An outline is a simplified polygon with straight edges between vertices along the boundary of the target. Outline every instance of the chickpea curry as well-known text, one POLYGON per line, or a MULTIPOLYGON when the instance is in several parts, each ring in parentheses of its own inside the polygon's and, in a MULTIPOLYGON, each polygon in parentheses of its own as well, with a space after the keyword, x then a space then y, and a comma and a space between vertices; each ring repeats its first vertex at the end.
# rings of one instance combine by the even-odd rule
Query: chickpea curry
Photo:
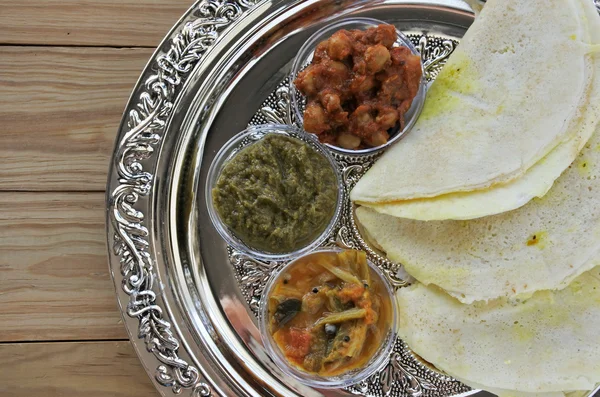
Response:
POLYGON ((359 30, 339 30, 328 39, 317 44, 311 65, 299 73, 294 83, 307 100, 304 116, 304 129, 317 135, 321 142, 352 150, 381 146, 389 140, 391 131, 397 128, 402 129, 405 122, 404 117, 410 108, 419 88, 422 72, 420 57, 411 53, 410 49, 404 46, 393 46, 398 38, 394 26, 383 24, 363 31, 359 30))
POLYGON ((378 274, 373 271, 367 263, 366 256, 363 251, 348 250, 341 252, 317 252, 299 259, 279 277, 268 299, 268 329, 278 347, 290 364, 304 371, 326 377, 335 376, 364 367, 379 349, 391 328, 392 316, 392 303, 386 288, 378 274))

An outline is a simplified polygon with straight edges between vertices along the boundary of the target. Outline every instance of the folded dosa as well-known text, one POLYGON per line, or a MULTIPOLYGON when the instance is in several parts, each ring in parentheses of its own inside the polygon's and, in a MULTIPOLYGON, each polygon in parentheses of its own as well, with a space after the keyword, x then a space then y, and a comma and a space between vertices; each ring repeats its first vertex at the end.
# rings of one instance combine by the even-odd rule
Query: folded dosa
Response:
POLYGON ((581 273, 594 267, 600 250, 600 132, 596 131, 570 167, 557 179, 552 188, 544 197, 534 199, 521 208, 500 214, 466 221, 417 221, 384 215, 365 207, 356 208, 356 218, 370 240, 383 250, 391 260, 401 263, 409 274, 426 285, 434 284, 444 289, 465 303, 534 292, 538 290, 562 288, 581 273))
POLYGON ((598 332, 600 328, 600 268, 595 268, 579 276, 567 287, 560 291, 539 291, 524 301, 511 301, 504 299, 469 305, 462 304, 436 287, 427 287, 419 283, 398 291, 399 334, 414 352, 447 373, 475 386, 491 389, 513 390, 530 393, 542 393, 581 390, 592 390, 600 379, 600 342, 598 332))
POLYGON ((578 130, 569 127, 578 114, 582 99, 587 95, 593 74, 589 56, 588 30, 579 0, 489 0, 429 90, 423 113, 409 135, 387 151, 355 186, 351 193, 351 200, 361 203, 381 203, 439 196, 445 194, 483 189, 501 183, 507 183, 520 177, 561 143, 574 137, 578 130))
POLYGON ((554 182, 571 163, 591 136, 600 120, 600 58, 594 46, 600 43, 600 16, 591 1, 579 0, 582 4, 582 11, 590 34, 588 39, 590 51, 587 56, 591 62, 593 75, 591 84, 587 95, 583 97, 579 106, 577 117, 573 118, 568 128, 576 132, 573 138, 562 142, 545 157, 527 170, 523 176, 504 184, 498 184, 487 188, 468 192, 452 193, 430 198, 407 200, 388 203, 374 203, 368 202, 362 203, 382 213, 399 217, 420 220, 470 219, 505 212, 521 207, 535 197, 541 197, 548 192, 554 182))

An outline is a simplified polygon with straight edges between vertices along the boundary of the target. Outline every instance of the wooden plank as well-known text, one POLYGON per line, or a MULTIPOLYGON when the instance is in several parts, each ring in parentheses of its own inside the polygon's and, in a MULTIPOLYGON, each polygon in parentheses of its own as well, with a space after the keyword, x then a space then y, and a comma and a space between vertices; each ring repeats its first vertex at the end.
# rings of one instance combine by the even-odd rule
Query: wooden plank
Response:
POLYGON ((159 395, 141 365, 132 347, 128 341, 120 342, 56 343, 0 344, 0 396, 20 397, 40 396, 49 397, 150 397, 159 395))
POLYGON ((127 337, 118 309, 113 284, 108 271, 104 217, 105 209, 103 193, 19 193, 1 192, 0 197, 0 342, 64 340, 123 339, 127 337))
POLYGON ((71 45, 115 46, 143 46, 156 47, 175 23, 193 3, 193 0, 45 0, 41 2, 37 0, 0 0, 0 44, 71 45))
POLYGON ((0 47, 0 190, 43 190, 62 191, 66 190, 101 191, 105 189, 107 170, 121 116, 131 91, 153 50, 147 49, 133 49, 54 47, 6 47, 0 47))

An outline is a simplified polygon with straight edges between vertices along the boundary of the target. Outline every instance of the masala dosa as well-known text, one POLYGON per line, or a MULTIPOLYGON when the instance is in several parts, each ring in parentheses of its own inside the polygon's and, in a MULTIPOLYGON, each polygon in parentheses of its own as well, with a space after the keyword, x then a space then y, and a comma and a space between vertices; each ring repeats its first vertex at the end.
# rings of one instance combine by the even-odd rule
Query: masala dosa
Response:
POLYGON ((524 301, 511 301, 504 299, 469 305, 462 304, 436 287, 428 287, 418 283, 398 291, 399 335, 415 353, 450 375, 483 388, 492 388, 531 393, 543 393, 594 389, 596 383, 600 381, 600 343, 598 332, 600 328, 600 268, 595 268, 577 277, 567 288, 560 291, 539 291, 524 301))
POLYGON ((445 194, 483 189, 517 179, 564 141, 575 138, 577 131, 569 127, 577 116, 582 99, 587 95, 592 79, 592 63, 586 55, 589 51, 589 34, 580 0, 535 0, 524 2, 516 0, 489 0, 429 90, 423 112, 410 134, 387 151, 355 186, 350 198, 357 203, 381 203, 440 196, 445 194))

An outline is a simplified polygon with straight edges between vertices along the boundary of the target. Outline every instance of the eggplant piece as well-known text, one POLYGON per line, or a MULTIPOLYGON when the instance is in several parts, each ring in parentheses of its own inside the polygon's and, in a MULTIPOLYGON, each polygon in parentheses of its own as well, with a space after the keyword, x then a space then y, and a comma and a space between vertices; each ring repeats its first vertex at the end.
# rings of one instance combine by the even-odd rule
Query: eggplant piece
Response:
POLYGON ((333 313, 326 315, 322 317, 316 322, 314 326, 316 327, 326 323, 333 324, 346 322, 352 320, 363 319, 367 313, 366 309, 354 308, 341 312, 333 313))
POLYGON ((310 351, 304 359, 303 363, 303 367, 307 370, 311 372, 317 372, 317 373, 321 371, 324 359, 327 354, 327 350, 329 339, 327 335, 322 328, 313 332, 313 336, 311 340, 311 346, 310 351))
POLYGON ((348 342, 353 325, 354 326, 353 322, 347 322, 338 327, 339 328, 336 335, 331 342, 328 348, 327 355, 324 361, 325 364, 330 364, 336 361, 341 360, 345 358, 348 346, 348 342))
POLYGON ((321 371, 324 356, 324 352, 317 351, 313 352, 311 351, 304 359, 302 364, 305 370, 317 373, 321 371))
POLYGON ((282 326, 294 318, 301 310, 302 305, 302 301, 298 299, 288 299, 279 303, 273 316, 274 319, 278 326, 282 326))
POLYGON ((350 321, 341 325, 336 336, 333 340, 328 349, 328 353, 324 361, 324 365, 327 371, 331 373, 359 356, 363 350, 367 335, 368 326, 359 321, 350 321))

